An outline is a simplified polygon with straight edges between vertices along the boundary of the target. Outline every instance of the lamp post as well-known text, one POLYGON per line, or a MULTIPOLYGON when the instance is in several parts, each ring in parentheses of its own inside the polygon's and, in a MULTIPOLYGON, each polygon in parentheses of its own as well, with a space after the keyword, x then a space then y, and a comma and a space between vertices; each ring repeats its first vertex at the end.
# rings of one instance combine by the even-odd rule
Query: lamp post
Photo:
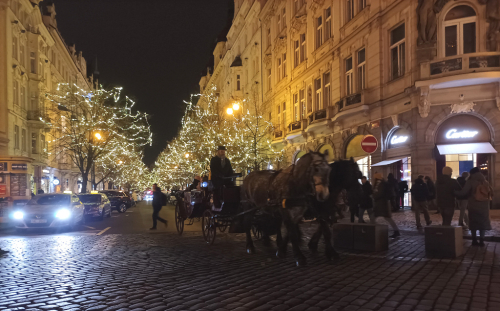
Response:
MULTIPOLYGON (((96 190, 95 165, 95 159, 93 159, 92 165, 91 176, 92 190, 96 190)), ((96 131, 92 137, 99 141, 100 139, 101 141, 102 137, 101 133, 97 132, 96 131)), ((92 138, 92 142, 94 141, 92 138)))

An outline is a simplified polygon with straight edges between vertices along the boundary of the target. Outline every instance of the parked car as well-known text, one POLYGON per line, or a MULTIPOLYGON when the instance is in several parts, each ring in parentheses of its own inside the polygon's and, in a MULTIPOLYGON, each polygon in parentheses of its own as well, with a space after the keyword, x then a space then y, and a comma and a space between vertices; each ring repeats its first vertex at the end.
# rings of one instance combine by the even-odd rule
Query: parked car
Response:
POLYGON ((99 217, 102 221, 105 216, 111 217, 111 204, 108 198, 105 194, 101 193, 92 193, 90 194, 78 194, 79 199, 83 203, 85 208, 84 212, 84 216, 87 218, 99 217))
POLYGON ((124 192, 115 190, 104 190, 98 192, 101 193, 105 194, 108 198, 111 204, 111 208, 114 209, 118 210, 118 212, 123 213, 129 208, 132 206, 132 201, 130 197, 124 192))
POLYGON ((153 192, 150 190, 149 190, 145 191, 145 193, 144 200, 147 201, 152 201, 153 199, 153 192))
POLYGON ((12 215, 16 229, 41 228, 55 228, 66 227, 73 228, 76 224, 84 222, 84 207, 77 195, 71 194, 43 194, 34 196, 26 205, 15 206, 12 215))

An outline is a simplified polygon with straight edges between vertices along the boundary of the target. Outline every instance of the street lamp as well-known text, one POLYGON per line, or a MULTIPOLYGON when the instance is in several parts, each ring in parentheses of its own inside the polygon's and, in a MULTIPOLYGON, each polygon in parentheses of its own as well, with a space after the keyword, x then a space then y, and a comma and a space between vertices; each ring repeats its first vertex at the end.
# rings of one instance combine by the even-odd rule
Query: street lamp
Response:
POLYGON ((233 115, 233 108, 227 108, 226 113, 229 115, 233 115))
POLYGON ((96 132, 94 135, 97 140, 101 140, 102 136, 99 132, 96 132))
POLYGON ((240 109, 240 105, 237 103, 233 103, 232 108, 234 111, 238 111, 240 109))

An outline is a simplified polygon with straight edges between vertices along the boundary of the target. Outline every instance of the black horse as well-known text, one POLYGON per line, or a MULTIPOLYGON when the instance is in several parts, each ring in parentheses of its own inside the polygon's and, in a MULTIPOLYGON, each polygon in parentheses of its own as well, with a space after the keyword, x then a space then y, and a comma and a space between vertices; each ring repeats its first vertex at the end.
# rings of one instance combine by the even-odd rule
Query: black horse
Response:
POLYGON ((314 196, 319 203, 329 198, 329 189, 328 184, 330 168, 326 160, 326 156, 317 152, 309 152, 296 163, 281 171, 256 171, 249 174, 244 180, 243 188, 247 198, 252 207, 251 211, 245 214, 244 222, 247 241, 247 253, 254 253, 255 249, 250 233, 252 220, 257 209, 274 216, 277 229, 278 256, 282 257, 286 252, 288 238, 292 243, 293 250, 297 265, 304 265, 306 260, 299 248, 300 232, 298 224, 307 209, 307 196, 314 196), (282 221, 286 228, 286 235, 283 240, 280 232, 282 221))
POLYGON ((346 189, 351 204, 356 204, 361 197, 361 186, 358 180, 361 178, 361 173, 356 162, 352 158, 349 160, 341 160, 330 164, 329 189, 330 195, 328 199, 323 202, 316 200, 312 203, 312 211, 319 224, 317 231, 313 235, 308 245, 309 249, 313 252, 317 251, 319 239, 324 235, 325 245, 325 254, 328 259, 337 258, 338 254, 335 250, 332 244, 332 237, 330 229, 330 224, 336 222, 338 215, 342 216, 342 212, 337 205, 337 199, 342 189, 346 189))

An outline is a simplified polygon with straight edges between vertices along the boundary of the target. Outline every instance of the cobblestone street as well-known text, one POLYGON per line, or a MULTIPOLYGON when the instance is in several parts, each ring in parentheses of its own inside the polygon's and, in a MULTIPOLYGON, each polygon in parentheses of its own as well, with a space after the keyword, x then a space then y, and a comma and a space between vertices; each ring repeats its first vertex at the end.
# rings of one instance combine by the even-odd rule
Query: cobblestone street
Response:
MULTIPOLYGON (((169 232, 69 236, 57 235, 30 237, 13 237, 0 240, 0 248, 10 250, 9 254, 0 258, 0 310, 251 310, 500 310, 500 243, 487 242, 484 248, 470 246, 471 241, 466 241, 466 255, 454 260, 425 257, 423 235, 415 230, 404 233, 400 239, 391 241, 389 251, 374 253, 341 252, 341 260, 328 263, 320 251, 315 257, 308 252, 304 243, 302 247, 309 263, 305 268, 296 268, 290 252, 288 258, 282 260, 275 257, 275 248, 266 248, 256 241, 257 255, 245 254, 244 236, 240 234, 218 234, 215 244, 211 246, 205 244, 199 232, 187 232, 182 236, 169 232)), ((306 234, 314 229, 314 225, 304 224, 306 234)))

